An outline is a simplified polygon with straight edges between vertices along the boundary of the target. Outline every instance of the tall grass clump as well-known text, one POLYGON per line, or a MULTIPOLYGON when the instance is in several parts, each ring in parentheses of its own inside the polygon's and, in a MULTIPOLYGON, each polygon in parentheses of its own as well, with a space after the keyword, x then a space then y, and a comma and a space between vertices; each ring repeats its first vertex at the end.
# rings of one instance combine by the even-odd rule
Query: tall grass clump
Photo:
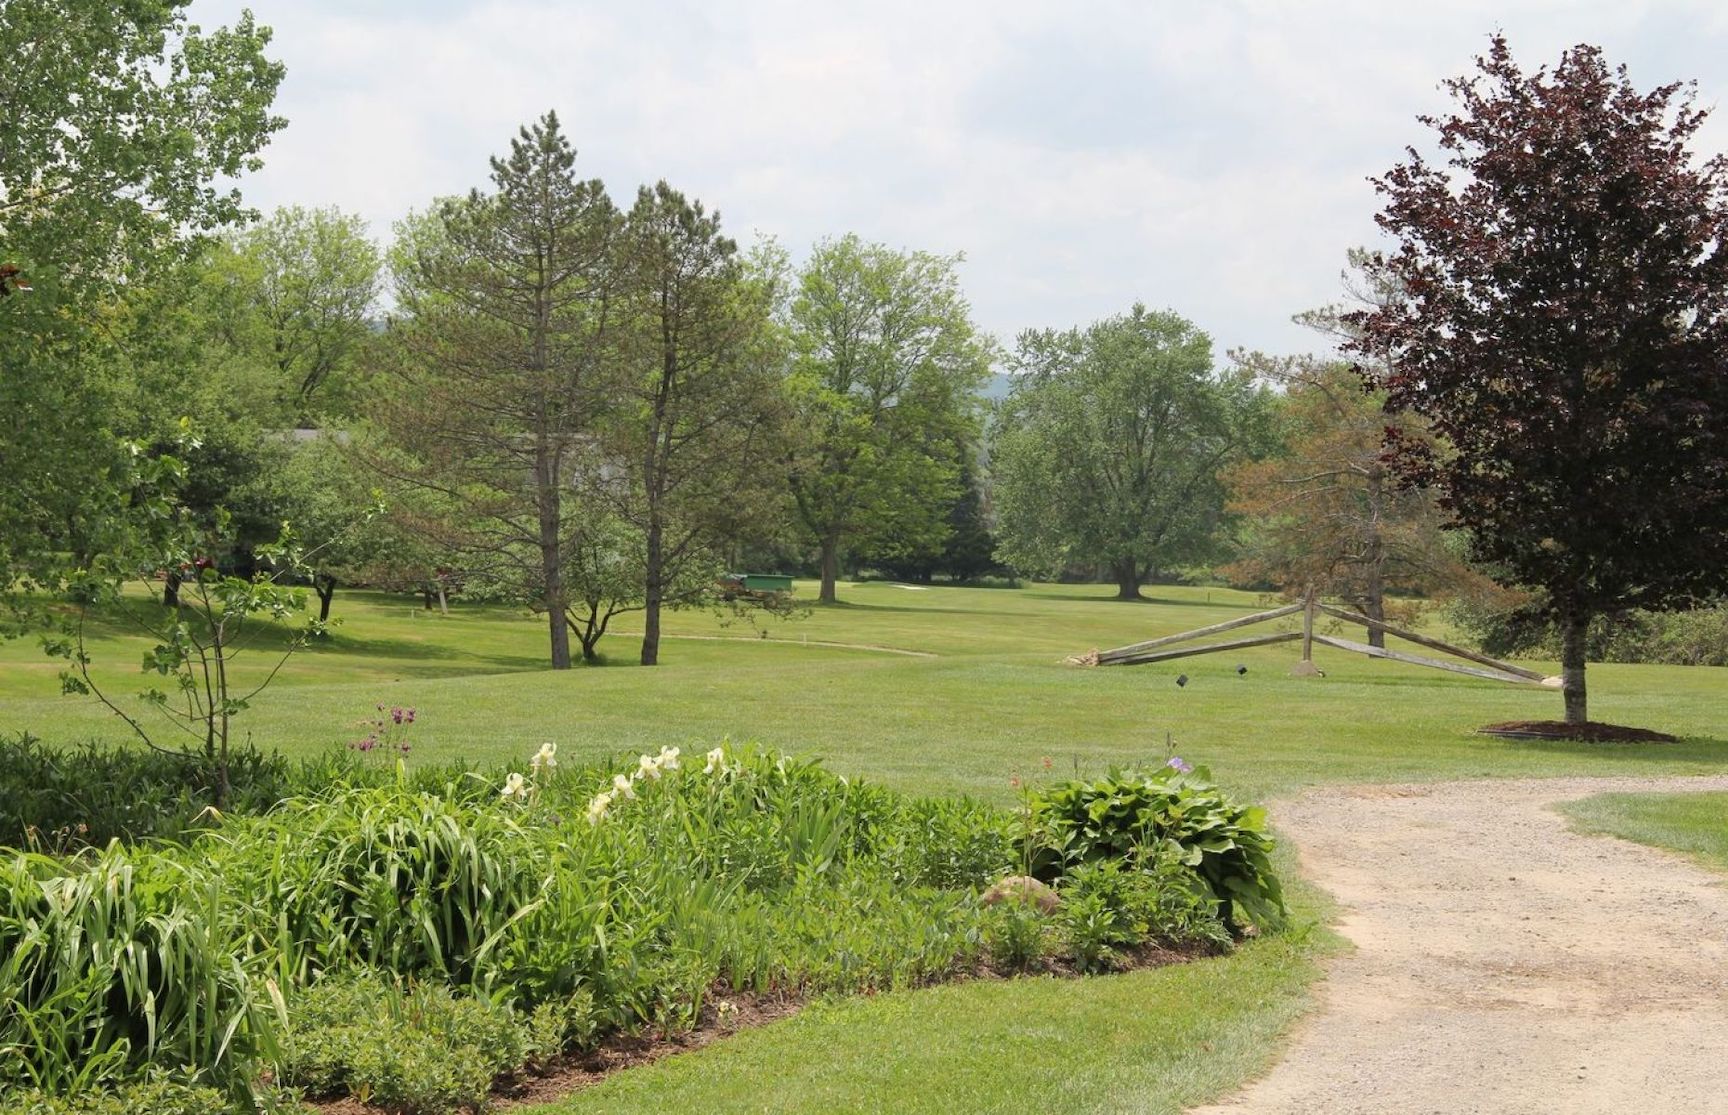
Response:
POLYGON ((327 971, 364 966, 463 984, 488 982, 487 956, 512 925, 538 903, 554 872, 553 843, 499 808, 402 784, 339 788, 322 795, 290 799, 263 817, 239 819, 196 845, 225 876, 246 880, 244 907, 233 912, 252 952, 268 954, 275 969, 292 985, 308 984, 327 971))
POLYGON ((0 860, 0 1088, 34 1088, 57 1094, 74 1093, 133 1076, 152 1066, 184 1079, 212 1084, 234 1095, 245 1094, 274 1050, 275 1018, 271 983, 253 966, 226 907, 232 898, 221 876, 181 860, 169 851, 115 846, 68 861, 34 853, 14 853, 0 860))

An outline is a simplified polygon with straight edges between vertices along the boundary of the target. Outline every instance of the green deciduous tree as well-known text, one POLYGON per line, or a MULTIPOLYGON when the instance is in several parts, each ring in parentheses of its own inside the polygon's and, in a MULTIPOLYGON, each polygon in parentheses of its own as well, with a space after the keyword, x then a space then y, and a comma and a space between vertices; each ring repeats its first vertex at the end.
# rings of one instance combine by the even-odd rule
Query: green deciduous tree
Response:
POLYGON ((379 287, 380 259, 361 219, 330 208, 308 210, 297 206, 277 210, 268 219, 233 236, 228 248, 236 256, 225 272, 247 296, 260 322, 255 338, 264 344, 260 356, 275 372, 273 388, 285 419, 300 426, 320 424, 320 416, 333 407, 346 412, 353 391, 348 379, 356 354, 371 335, 371 319, 379 287))
POLYGON ((900 252, 850 236, 818 244, 801 272, 789 313, 794 358, 788 389, 803 449, 794 458, 791 483, 799 518, 820 551, 822 602, 833 602, 842 548, 849 543, 874 540, 879 552, 941 544, 949 529, 946 514, 956 494, 960 466, 956 447, 970 441, 976 427, 976 392, 988 375, 992 348, 975 330, 955 275, 958 258, 900 252))
POLYGON ((1081 329, 1027 332, 1020 337, 1016 357, 1022 373, 1006 405, 993 456, 1001 559, 1024 572, 1051 573, 1076 564, 1108 567, 1123 599, 1140 599, 1139 587, 1148 572, 1207 556, 1214 547, 1226 505, 1221 470, 1263 449, 1271 441, 1272 409, 1268 395, 1244 369, 1215 370, 1208 337, 1178 315, 1135 306, 1130 312, 1081 329))
POLYGON ((58 559, 97 534, 95 521, 123 511, 126 464, 113 427, 115 348, 99 327, 119 296, 145 288, 196 247, 199 235, 245 217, 238 192, 216 184, 257 166, 257 152, 282 122, 268 111, 283 70, 263 54, 270 35, 245 15, 231 27, 202 32, 187 24, 183 1, 7 0, 0 10, 0 266, 18 269, 32 289, 0 296, 0 468, 8 481, 0 498, 0 589, 24 577, 53 581, 58 559))
POLYGON ((150 263, 185 248, 186 235, 236 223, 247 216, 237 189, 215 185, 259 166, 257 152, 283 121, 268 112, 284 69, 263 54, 271 34, 245 14, 231 27, 204 31, 187 22, 185 0, 7 0, 0 14, 0 186, 0 258, 24 267, 40 296, 103 295, 150 263))
POLYGON ((382 504, 356 454, 344 446, 345 433, 337 431, 321 431, 318 436, 288 442, 282 467, 272 476, 283 513, 308 551, 303 561, 304 572, 319 600, 319 621, 328 622, 337 587, 361 581, 367 568, 379 559, 380 550, 394 541, 381 517, 382 504))

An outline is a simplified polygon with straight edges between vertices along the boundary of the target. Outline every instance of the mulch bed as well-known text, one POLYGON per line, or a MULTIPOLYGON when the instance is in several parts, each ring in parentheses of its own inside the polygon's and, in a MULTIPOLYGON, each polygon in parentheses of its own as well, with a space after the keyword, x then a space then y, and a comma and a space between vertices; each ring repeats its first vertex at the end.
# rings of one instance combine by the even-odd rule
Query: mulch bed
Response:
MULTIPOLYGON (((548 1103, 595 1085, 616 1072, 701 1048, 741 1030, 788 1018, 800 1011, 808 1000, 796 995, 766 995, 714 988, 693 1031, 671 1034, 613 1035, 592 1051, 570 1057, 561 1066, 542 1074, 524 1073, 501 1079, 494 1089, 487 1111, 501 1111, 528 1105, 548 1103), (722 1015, 718 1005, 723 1002, 729 1004, 722 1015)), ((1216 950, 1204 945, 1171 948, 1150 944, 1119 952, 1117 972, 1163 967, 1214 955, 1216 950)), ((1066 962, 1053 962, 1032 973, 1003 973, 985 964, 940 983, 1018 978, 1024 975, 1070 978, 1085 978, 1066 962)), ((388 1109, 346 1097, 321 1101, 306 1101, 305 1107, 321 1115, 379 1115, 388 1109)), ((1251 927, 1246 936, 1256 936, 1251 927)))
POLYGON ((1665 743, 1679 742, 1676 736, 1645 729, 1595 722, 1572 724, 1561 721, 1510 721, 1488 725, 1478 729, 1478 733, 1511 739, 1524 739, 1589 742, 1665 743))

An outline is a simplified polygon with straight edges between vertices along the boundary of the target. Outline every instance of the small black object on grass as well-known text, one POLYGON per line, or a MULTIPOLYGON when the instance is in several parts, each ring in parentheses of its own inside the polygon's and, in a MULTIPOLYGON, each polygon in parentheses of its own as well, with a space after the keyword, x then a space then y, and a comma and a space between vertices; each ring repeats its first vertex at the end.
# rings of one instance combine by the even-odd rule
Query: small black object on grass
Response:
POLYGON ((1176 684, 1180 687, 1184 687, 1189 680, 1186 674, 1180 674, 1176 679, 1176 684))
POLYGON ((1240 677, 1246 674, 1248 670, 1247 666, 1244 664, 1239 664, 1235 667, 1235 671, 1240 677))

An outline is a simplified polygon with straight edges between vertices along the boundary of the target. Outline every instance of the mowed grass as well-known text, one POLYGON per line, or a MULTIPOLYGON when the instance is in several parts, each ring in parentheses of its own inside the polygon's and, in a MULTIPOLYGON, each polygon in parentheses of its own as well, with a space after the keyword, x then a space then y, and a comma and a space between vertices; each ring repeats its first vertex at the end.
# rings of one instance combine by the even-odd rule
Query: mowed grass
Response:
POLYGON ((1307 942, 1284 937, 1246 945, 1234 955, 1166 968, 1083 980, 1041 978, 961 984, 817 1004, 799 1016, 698 1051, 624 1073, 558 1103, 531 1108, 538 1115, 696 1111, 761 1112, 1099 1112, 1174 1113, 1224 1093, 1262 1068, 1279 1035, 1306 1005, 1302 990, 1316 970, 1307 942))
POLYGON ((1728 793, 1704 792, 1664 794, 1603 794, 1560 806, 1578 830, 1611 835, 1646 845, 1679 851, 1714 869, 1728 872, 1728 793))
MULTIPOLYGON (((236 725, 258 745, 301 754, 352 740, 378 703, 416 706, 416 759, 522 759, 548 738, 576 759, 731 737, 822 757, 837 769, 915 792, 971 794, 1004 801, 1013 776, 1042 777, 1046 757, 1057 775, 1164 756, 1166 742, 1248 796, 1273 796, 1313 783, 1554 774, 1699 773, 1728 769, 1728 669, 1599 665, 1590 668, 1593 718, 1661 729, 1684 737, 1678 745, 1599 746, 1505 741, 1473 733, 1485 722, 1559 716, 1558 693, 1318 650, 1325 679, 1290 678, 1294 644, 1146 666, 1084 669, 1062 663, 1065 656, 1235 618, 1270 603, 1251 594, 1200 588, 1156 588, 1149 604, 1118 604, 1103 586, 911 590, 875 583, 842 587, 842 604, 757 632, 701 612, 672 615, 659 669, 634 668, 636 617, 626 616, 602 647, 615 666, 547 672, 544 622, 509 608, 458 606, 448 618, 424 611, 410 598, 340 593, 335 614, 344 622, 327 645, 300 653, 236 725)), ((59 696, 58 667, 27 641, 0 647, 0 731, 28 730, 52 742, 127 736, 127 729, 93 701, 59 696)), ((146 683, 135 667, 148 644, 110 622, 92 629, 98 675, 114 694, 132 695, 146 683)), ((242 677, 255 677, 273 661, 264 646, 239 662, 242 677)))
MULTIPOLYGON (((1154 588, 1149 603, 1119 604, 1100 586, 912 590, 878 583, 842 586, 842 604, 757 631, 700 612, 672 615, 659 669, 635 668, 635 616, 602 644, 613 666, 546 672, 544 622, 509 608, 460 605, 444 618, 405 598, 350 592, 336 598, 342 625, 326 645, 297 655, 236 726, 259 745, 304 754, 354 739, 378 703, 418 708, 411 760, 523 760, 545 739, 558 742, 560 758, 583 759, 730 738, 823 757, 833 768, 913 792, 1013 799, 1012 778, 1039 780, 1165 757, 1167 743, 1248 798, 1274 798, 1314 783, 1565 774, 1698 774, 1728 771, 1728 669, 1592 666, 1593 717, 1680 734, 1681 744, 1607 746, 1513 742, 1473 734, 1485 722, 1559 716, 1560 694, 1318 650, 1325 679, 1291 679, 1294 644, 1138 667, 1082 669, 1064 657, 1218 622, 1273 605, 1251 594, 1204 588, 1154 588)), ((1272 1062, 1281 1031, 1304 1008, 1327 934, 1301 931, 1249 943, 1225 959, 1083 981, 978 982, 820 1005, 793 1019, 616 1077, 544 1111, 1174 1111, 1225 1093, 1272 1062)), ((27 642, 0 647, 0 731, 28 730, 52 742, 127 738, 127 730, 91 700, 59 697, 58 667, 27 642)), ((109 621, 90 629, 98 676, 118 695, 137 692, 145 642, 109 621)), ((238 671, 255 679, 272 664, 268 630, 238 671)), ((1298 887, 1298 922, 1325 920, 1318 896, 1298 887)))

